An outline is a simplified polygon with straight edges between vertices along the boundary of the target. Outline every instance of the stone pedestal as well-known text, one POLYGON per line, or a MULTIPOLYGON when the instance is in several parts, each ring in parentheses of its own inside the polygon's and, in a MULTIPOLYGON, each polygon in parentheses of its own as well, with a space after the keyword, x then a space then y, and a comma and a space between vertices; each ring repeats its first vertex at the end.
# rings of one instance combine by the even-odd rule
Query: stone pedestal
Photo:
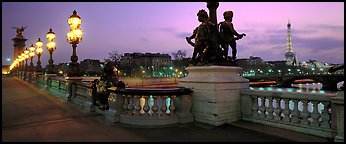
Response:
POLYGON ((336 133, 335 137, 334 138, 334 142, 344 142, 344 91, 338 91, 336 97, 332 97, 332 101, 331 99, 332 105, 332 128, 336 133))
POLYGON ((243 78, 238 74, 242 71, 241 67, 233 66, 194 66, 186 68, 189 73, 189 75, 179 81, 179 85, 193 90, 193 93, 191 94, 192 104, 192 112, 194 116, 194 120, 200 122, 209 124, 214 126, 218 126, 226 123, 230 123, 241 119, 240 112, 241 114, 240 105, 240 89, 245 89, 249 87, 249 80, 243 78))
POLYGON ((45 74, 45 89, 48 90, 49 90, 51 82, 51 78, 54 77, 58 76, 56 75, 58 74, 45 74))
POLYGON ((74 102, 74 100, 76 93, 73 83, 77 81, 80 81, 84 78, 80 77, 66 77, 65 79, 67 82, 67 90, 66 97, 66 101, 73 102, 74 102))

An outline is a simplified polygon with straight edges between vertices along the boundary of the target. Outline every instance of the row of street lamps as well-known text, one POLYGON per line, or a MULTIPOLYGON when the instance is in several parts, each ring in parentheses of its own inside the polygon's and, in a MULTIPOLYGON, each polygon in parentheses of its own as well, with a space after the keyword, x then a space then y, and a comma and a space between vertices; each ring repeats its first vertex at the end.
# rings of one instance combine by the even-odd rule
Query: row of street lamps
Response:
MULTIPOLYGON (((82 40, 82 32, 80 28, 81 22, 82 22, 80 16, 78 16, 76 11, 74 10, 72 15, 68 18, 68 23, 70 27, 70 32, 67 33, 67 41, 71 44, 72 44, 73 49, 73 53, 71 57, 70 71, 68 72, 68 76, 71 77, 76 77, 80 76, 80 73, 78 63, 78 58, 76 54, 76 50, 77 44, 81 42, 82 40)), ((16 70, 33 72, 40 73, 42 72, 40 57, 43 53, 43 48, 42 50, 43 43, 39 37, 36 43, 36 53, 38 57, 36 68, 34 68, 33 61, 33 59, 35 55, 35 48, 33 44, 29 47, 29 50, 26 48, 21 55, 18 56, 11 65, 10 67, 10 71, 11 71, 16 68, 16 70), (27 61, 30 57, 30 67, 28 66, 27 61), (25 66, 24 64, 25 61, 25 66)), ((53 60, 52 56, 53 52, 56 48, 55 37, 56 37, 54 32, 53 32, 51 28, 50 28, 48 33, 46 34, 47 42, 46 47, 50 55, 49 63, 46 67, 46 74, 55 74, 54 69, 53 60)))

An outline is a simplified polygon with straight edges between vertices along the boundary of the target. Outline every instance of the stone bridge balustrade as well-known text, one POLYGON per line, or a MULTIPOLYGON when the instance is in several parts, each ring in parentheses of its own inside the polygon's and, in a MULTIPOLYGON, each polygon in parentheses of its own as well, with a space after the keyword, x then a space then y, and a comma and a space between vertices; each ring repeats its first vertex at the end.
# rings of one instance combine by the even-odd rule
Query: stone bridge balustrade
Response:
POLYGON ((45 78, 44 75, 38 75, 35 77, 36 85, 37 87, 42 88, 43 88, 45 84, 44 81, 45 78))
MULTIPOLYGON (((103 114, 107 120, 114 122, 118 122, 127 124, 152 126, 157 125, 167 125, 181 123, 188 123, 194 121, 194 117, 191 111, 192 104, 190 96, 191 90, 181 87, 177 87, 153 89, 137 89, 139 88, 116 89, 115 87, 109 88, 110 94, 108 101, 111 109, 103 111, 96 108, 92 103, 92 82, 75 81, 70 83, 71 85, 71 101, 69 101, 78 105, 88 112, 95 112, 103 114)), ((68 102, 68 93, 69 82, 62 77, 54 77, 43 75, 37 75, 35 80, 37 86, 48 91, 51 94, 68 102)))
MULTIPOLYGON (((127 124, 147 126, 165 125, 194 122, 195 115, 191 112, 193 103, 191 100, 191 90, 183 87, 175 87, 163 89, 138 89, 132 88, 123 89, 109 88, 110 94, 108 101, 111 109, 104 111, 94 108, 92 104, 92 95, 91 83, 80 81, 70 83, 72 86, 72 94, 74 101, 68 101, 67 100, 68 86, 68 81, 63 77, 51 77, 47 79, 48 76, 39 74, 37 75, 32 75, 35 79, 36 83, 31 83, 42 89, 46 90, 53 95, 64 99, 68 102, 72 102, 77 104, 89 112, 91 111, 103 114, 108 121, 127 124)), ((243 120, 271 126, 290 130, 343 142, 344 138, 344 91, 339 91, 335 94, 324 94, 302 93, 275 91, 268 91, 248 89, 240 89, 240 101, 241 119, 243 120)))
POLYGON ((249 76, 243 77, 248 79, 251 81, 257 81, 264 80, 275 81, 277 85, 283 86, 290 87, 292 83, 296 80, 305 79, 313 79, 314 81, 322 83, 323 85, 322 89, 329 90, 337 90, 337 83, 343 81, 344 74, 342 73, 335 73, 331 74, 317 74, 313 75, 307 74, 299 74, 281 75, 263 75, 249 76))
POLYGON ((344 91, 338 91, 337 94, 337 96, 332 98, 332 110, 334 110, 335 111, 332 116, 332 128, 335 129, 336 129, 336 135, 334 138, 334 142, 344 142, 344 106, 344 91))
POLYGON ((335 110, 332 110, 332 97, 337 96, 334 94, 312 94, 296 93, 265 91, 260 91, 247 89, 243 89, 241 92, 241 99, 242 119, 248 121, 272 126, 313 135, 326 138, 333 138, 335 134, 335 130, 331 126, 332 122, 331 119, 335 119, 335 117, 332 117, 332 113, 335 113, 335 110))
POLYGON ((87 104, 85 103, 91 103, 92 101, 92 87, 91 83, 87 83, 79 81, 75 81, 77 82, 73 82, 72 92, 73 91, 74 91, 74 95, 71 97, 73 97, 71 102, 72 102, 79 105, 84 108, 88 108, 86 106, 87 104))
POLYGON ((111 100, 110 103, 117 103, 113 100, 119 99, 122 105, 120 107, 118 102, 117 110, 120 114, 119 115, 119 119, 120 123, 123 123, 135 125, 144 125, 148 126, 159 125, 168 125, 172 124, 193 122, 193 116, 191 112, 192 103, 190 97, 191 90, 181 87, 174 87, 170 88, 150 89, 127 88, 125 89, 116 89, 112 90, 113 95, 109 99, 111 100))

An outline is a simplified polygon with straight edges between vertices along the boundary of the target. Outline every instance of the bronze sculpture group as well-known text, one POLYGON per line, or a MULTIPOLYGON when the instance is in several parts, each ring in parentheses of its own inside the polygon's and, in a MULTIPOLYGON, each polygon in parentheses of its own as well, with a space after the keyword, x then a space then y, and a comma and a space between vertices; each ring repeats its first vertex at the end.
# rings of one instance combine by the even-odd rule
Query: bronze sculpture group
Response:
MULTIPOLYGON (((247 34, 239 34, 234 28, 232 23, 233 13, 232 11, 225 11, 223 14, 225 20, 217 25, 211 21, 212 18, 208 16, 207 12, 202 9, 197 13, 198 21, 202 23, 196 28, 194 29, 193 33, 190 37, 186 37, 187 43, 194 47, 194 51, 190 63, 195 66, 212 65, 235 65, 237 51, 236 44, 236 40, 242 39, 247 34), (232 49, 232 55, 230 59, 228 55, 229 45, 232 49), (195 42, 190 41, 194 38, 195 42)), ((212 5, 216 6, 215 11, 219 3, 208 2, 207 6, 212 5)))
POLYGON ((21 26, 23 27, 18 28, 20 27, 13 27, 11 28, 16 29, 16 31, 17 35, 15 36, 19 37, 23 37, 22 33, 23 33, 26 27, 21 26))
POLYGON ((93 81, 92 88, 92 95, 93 105, 98 107, 99 109, 104 110, 109 110, 108 98, 109 98, 110 93, 108 89, 109 88, 113 86, 117 88, 125 88, 125 83, 121 81, 118 80, 118 78, 117 69, 114 67, 112 62, 106 62, 105 65, 103 72, 100 78, 100 80, 96 79, 93 81))

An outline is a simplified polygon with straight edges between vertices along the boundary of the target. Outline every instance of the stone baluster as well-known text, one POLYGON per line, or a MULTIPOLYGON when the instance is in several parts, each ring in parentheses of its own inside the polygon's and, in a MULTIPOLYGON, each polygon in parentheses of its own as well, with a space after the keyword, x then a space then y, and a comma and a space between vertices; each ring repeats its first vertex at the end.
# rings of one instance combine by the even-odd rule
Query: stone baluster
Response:
POLYGON ((58 80, 58 91, 62 90, 61 89, 61 82, 62 81, 58 80))
POLYGON ((258 103, 258 97, 256 95, 252 95, 250 96, 252 101, 252 108, 251 106, 252 113, 253 118, 254 117, 258 117, 258 106, 259 108, 258 103))
POLYGON ((123 113, 127 113, 128 99, 126 95, 124 94, 121 96, 124 98, 124 102, 122 107, 123 109, 123 113))
POLYGON ((159 108, 158 107, 157 100, 158 96, 152 96, 154 100, 154 103, 152 107, 153 115, 153 116, 157 117, 155 116, 158 116, 158 112, 159 108))
POLYGON ((274 111, 273 107, 273 103, 271 102, 273 102, 273 98, 272 97, 268 97, 268 106, 267 110, 268 114, 266 117, 268 119, 273 119, 273 111, 274 111))
POLYGON ((285 98, 282 100, 284 101, 284 105, 283 114, 284 114, 283 121, 288 122, 290 122, 291 118, 290 119, 291 110, 289 108, 289 99, 285 98))
POLYGON ((321 119, 322 117, 321 127, 324 128, 329 128, 331 127, 329 121, 330 123, 330 115, 328 109, 329 111, 330 106, 330 102, 321 102, 324 106, 323 111, 322 109, 322 114, 321 119))
POLYGON ((170 104, 169 109, 170 111, 169 116, 175 116, 175 109, 176 109, 174 101, 175 101, 176 96, 175 95, 171 95, 173 96, 170 96, 170 104))
POLYGON ((301 124, 308 125, 309 123, 308 121, 309 113, 307 109, 308 105, 308 100, 301 100, 303 108, 304 109, 300 112, 299 117, 302 118, 300 121, 301 124))
POLYGON ((294 99, 292 100, 294 104, 294 109, 293 107, 291 122, 296 123, 300 122, 299 121, 298 114, 299 116, 298 104, 298 100, 296 99, 294 99))
POLYGON ((319 117, 318 108, 318 101, 311 101, 311 102, 313 105, 313 113, 312 111, 311 116, 313 120, 312 119, 311 125, 318 127, 319 125, 319 120, 318 122, 319 117))
POLYGON ((260 111, 259 116, 260 118, 264 118, 265 116, 265 97, 261 96, 259 96, 261 102, 261 106, 259 108, 260 111))
POLYGON ((140 112, 141 108, 140 103, 140 96, 139 95, 135 95, 134 97, 135 105, 135 109, 134 116, 140 116, 141 115, 140 112))
POLYGON ((166 99, 169 97, 167 96, 163 96, 161 97, 162 99, 161 112, 161 116, 166 117, 167 115, 166 110, 167 112, 166 99))
POLYGON ((145 103, 143 107, 144 114, 142 115, 148 117, 149 115, 149 109, 150 111, 149 102, 149 96, 143 96, 144 100, 145 98, 145 103))
POLYGON ((133 95, 128 95, 127 98, 128 96, 129 105, 128 103, 127 110, 128 110, 127 113, 128 111, 127 115, 132 115, 133 113, 133 95))
POLYGON ((280 98, 274 97, 273 99, 276 101, 274 103, 276 106, 274 110, 275 116, 274 115, 274 120, 276 120, 280 121, 281 119, 281 111, 280 102, 280 98))

